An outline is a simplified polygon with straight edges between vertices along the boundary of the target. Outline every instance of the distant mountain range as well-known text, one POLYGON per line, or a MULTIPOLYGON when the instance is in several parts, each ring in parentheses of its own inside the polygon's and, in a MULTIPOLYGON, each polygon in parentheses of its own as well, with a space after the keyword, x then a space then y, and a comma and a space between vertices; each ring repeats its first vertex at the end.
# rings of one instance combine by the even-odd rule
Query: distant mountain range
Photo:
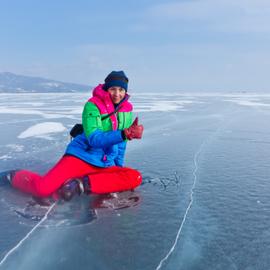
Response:
POLYGON ((54 93, 65 92, 78 92, 89 91, 91 88, 91 86, 81 84, 69 83, 53 80, 37 77, 26 76, 14 74, 9 72, 0 72, 0 93, 12 93, 37 92, 50 92, 54 93))

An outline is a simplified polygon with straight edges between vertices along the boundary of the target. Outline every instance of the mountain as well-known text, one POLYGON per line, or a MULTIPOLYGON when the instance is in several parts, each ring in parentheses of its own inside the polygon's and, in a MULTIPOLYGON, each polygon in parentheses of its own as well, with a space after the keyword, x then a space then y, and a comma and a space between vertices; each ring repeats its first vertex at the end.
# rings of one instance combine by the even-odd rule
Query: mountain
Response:
POLYGON ((53 80, 37 77, 26 76, 14 74, 9 72, 0 72, 0 93, 12 93, 35 92, 50 92, 54 93, 65 92, 76 92, 89 91, 91 88, 91 86, 81 84, 69 83, 53 80))

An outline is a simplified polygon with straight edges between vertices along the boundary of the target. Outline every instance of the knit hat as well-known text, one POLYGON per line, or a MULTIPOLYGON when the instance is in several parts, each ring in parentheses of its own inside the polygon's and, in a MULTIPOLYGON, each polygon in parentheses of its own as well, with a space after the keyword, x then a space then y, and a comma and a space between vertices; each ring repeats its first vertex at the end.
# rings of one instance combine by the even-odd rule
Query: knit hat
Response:
POLYGON ((112 71, 105 79, 105 83, 103 87, 103 88, 106 92, 110 87, 116 86, 121 87, 127 91, 128 87, 128 79, 124 72, 122 71, 112 71))

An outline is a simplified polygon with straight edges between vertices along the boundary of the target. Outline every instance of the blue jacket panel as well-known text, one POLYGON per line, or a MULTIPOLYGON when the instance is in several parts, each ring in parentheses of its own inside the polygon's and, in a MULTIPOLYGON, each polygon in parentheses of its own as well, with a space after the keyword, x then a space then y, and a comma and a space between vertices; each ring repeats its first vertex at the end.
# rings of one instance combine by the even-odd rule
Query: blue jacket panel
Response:
POLYGON ((126 141, 123 140, 120 130, 113 131, 109 131, 105 132, 98 129, 87 138, 84 133, 75 137, 68 145, 65 154, 68 155, 72 155, 77 157, 86 162, 95 166, 102 167, 119 166, 123 166, 124 157, 126 146, 126 141))
POLYGON ((124 158, 126 149, 126 145, 127 143, 128 142, 124 141, 118 144, 118 154, 115 159, 114 162, 115 160, 115 165, 118 166, 124 167, 123 166, 124 162, 124 158))

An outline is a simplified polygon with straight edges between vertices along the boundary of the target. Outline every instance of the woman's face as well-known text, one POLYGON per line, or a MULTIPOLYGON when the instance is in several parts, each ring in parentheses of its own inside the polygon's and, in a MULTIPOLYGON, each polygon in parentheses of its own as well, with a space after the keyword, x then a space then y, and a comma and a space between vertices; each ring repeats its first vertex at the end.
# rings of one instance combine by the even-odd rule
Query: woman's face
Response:
POLYGON ((107 92, 110 94, 111 99, 114 104, 118 104, 125 96, 126 90, 122 88, 117 86, 113 86, 113 87, 108 88, 107 92))

